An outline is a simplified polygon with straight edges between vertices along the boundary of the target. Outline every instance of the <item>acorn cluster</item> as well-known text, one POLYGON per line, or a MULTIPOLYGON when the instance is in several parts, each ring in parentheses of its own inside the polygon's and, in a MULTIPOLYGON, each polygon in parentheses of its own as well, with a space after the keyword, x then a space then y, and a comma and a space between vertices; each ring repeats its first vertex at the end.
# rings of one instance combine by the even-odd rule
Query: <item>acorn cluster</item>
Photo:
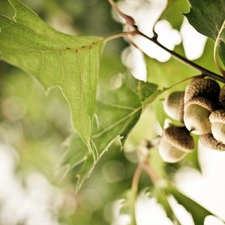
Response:
POLYGON ((166 162, 174 163, 180 161, 187 154, 194 150, 194 140, 191 134, 195 134, 199 136, 199 140, 203 146, 214 150, 225 151, 225 85, 221 88, 215 80, 208 78, 193 78, 183 92, 174 92, 167 96, 163 103, 164 109, 167 115, 173 119, 181 122, 184 126, 179 126, 171 125, 164 130, 162 136, 159 146, 159 152, 163 160, 166 162))

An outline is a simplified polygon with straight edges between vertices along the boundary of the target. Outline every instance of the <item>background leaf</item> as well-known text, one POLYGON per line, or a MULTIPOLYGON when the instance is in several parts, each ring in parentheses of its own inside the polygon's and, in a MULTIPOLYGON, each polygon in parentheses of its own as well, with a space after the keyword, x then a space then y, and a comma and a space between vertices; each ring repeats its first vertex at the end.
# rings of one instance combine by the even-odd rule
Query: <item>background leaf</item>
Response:
POLYGON ((121 214, 125 214, 130 216, 131 220, 129 224, 127 225, 136 225, 135 209, 135 205, 137 196, 136 197, 137 193, 131 189, 128 190, 119 197, 123 200, 122 205, 122 207, 120 211, 121 214))
POLYGON ((75 128, 84 141, 88 143, 92 127, 92 118, 95 111, 95 107, 96 89, 98 77, 99 64, 102 46, 101 38, 93 37, 76 37, 58 32, 45 23, 32 11, 17 0, 9 0, 17 13, 13 20, 0 15, 0 46, 1 58, 7 62, 18 67, 35 76, 46 89, 56 86, 59 86, 69 103, 71 108, 73 124, 75 128))
POLYGON ((174 29, 180 30, 180 28, 182 24, 183 20, 183 16, 181 13, 181 12, 185 12, 189 9, 188 2, 184 0, 168 0, 168 2, 163 14, 160 19, 160 20, 162 19, 166 20, 171 24, 174 29))
MULTIPOLYGON (((216 0, 189 0, 190 6, 190 12, 184 15, 187 17, 187 18, 190 24, 199 32, 206 36, 211 38, 215 41, 225 19, 225 3, 224 1, 216 0)), ((225 32, 223 27, 222 32, 220 39, 220 42, 218 46, 218 51, 221 58, 224 64, 225 64, 225 32)))

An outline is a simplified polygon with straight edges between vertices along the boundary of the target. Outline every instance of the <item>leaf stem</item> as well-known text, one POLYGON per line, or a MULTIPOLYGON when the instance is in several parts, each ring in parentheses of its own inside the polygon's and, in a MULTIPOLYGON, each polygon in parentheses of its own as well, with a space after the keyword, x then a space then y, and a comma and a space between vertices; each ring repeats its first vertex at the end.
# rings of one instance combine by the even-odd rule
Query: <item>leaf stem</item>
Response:
POLYGON ((225 78, 225 72, 221 67, 219 64, 219 61, 218 63, 216 55, 217 51, 217 46, 219 45, 219 41, 221 36, 221 34, 225 26, 225 21, 224 21, 221 27, 221 29, 220 29, 215 42, 214 47, 214 53, 213 51, 214 55, 213 53, 214 59, 214 61, 219 71, 220 71, 224 78, 225 78))
POLYGON ((127 37, 129 35, 133 35, 133 32, 124 32, 120 33, 114 34, 103 39, 104 43, 105 42, 116 39, 122 37, 127 37))

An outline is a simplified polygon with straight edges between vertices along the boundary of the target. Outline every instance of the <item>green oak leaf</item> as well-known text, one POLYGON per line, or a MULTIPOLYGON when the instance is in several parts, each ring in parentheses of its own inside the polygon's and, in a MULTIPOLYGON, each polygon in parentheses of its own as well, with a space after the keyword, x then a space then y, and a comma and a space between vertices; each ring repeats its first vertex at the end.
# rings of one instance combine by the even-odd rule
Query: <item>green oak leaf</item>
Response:
POLYGON ((87 147, 75 136, 77 145, 69 148, 63 163, 69 165, 71 169, 83 159, 83 164, 77 175, 78 176, 77 189, 79 189, 85 180, 91 173, 95 167, 96 164, 103 154, 107 151, 111 144, 117 140, 121 141, 121 148, 123 145, 128 135, 138 121, 143 110, 143 102, 151 96, 158 92, 156 84, 140 81, 134 78, 131 74, 123 76, 117 76, 121 83, 121 86, 115 89, 111 90, 100 89, 97 98, 96 113, 97 117, 91 141, 90 142, 91 148, 97 150, 95 151, 89 152, 87 147), (77 152, 81 152, 79 157, 73 155, 77 152))
POLYGON ((63 94, 69 103, 72 113, 72 120, 74 127, 85 143, 89 143, 89 139, 91 135, 92 127, 92 119, 95 112, 96 92, 100 59, 101 55, 103 39, 98 37, 76 37, 59 32, 55 30, 39 18, 38 15, 17 0, 9 0, 16 13, 13 19, 0 15, 0 55, 1 59, 31 74, 43 85, 46 90, 56 86, 60 88, 63 94))
POLYGON ((185 14, 184 14, 187 18, 190 24, 199 32, 208 37, 209 37, 215 41, 218 37, 219 38, 218 49, 219 54, 222 61, 225 66, 225 32, 223 22, 224 24, 225 16, 225 1, 217 0, 189 0, 190 6, 190 12, 185 14))

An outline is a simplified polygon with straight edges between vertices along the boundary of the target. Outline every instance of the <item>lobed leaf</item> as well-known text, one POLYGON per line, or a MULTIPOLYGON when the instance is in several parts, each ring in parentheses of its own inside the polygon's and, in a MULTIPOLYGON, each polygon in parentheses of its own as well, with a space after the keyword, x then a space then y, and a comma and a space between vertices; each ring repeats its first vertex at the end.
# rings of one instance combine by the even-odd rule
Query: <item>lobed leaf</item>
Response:
MULTIPOLYGON (((157 85, 151 83, 140 81, 132 77, 133 76, 129 74, 118 78, 122 81, 120 88, 112 90, 105 90, 101 89, 98 94, 96 110, 97 120, 90 144, 93 145, 88 149, 93 149, 92 153, 86 148, 86 153, 87 159, 86 159, 78 174, 78 178, 77 187, 79 189, 84 181, 90 174, 94 168, 97 162, 100 158, 108 149, 111 144, 116 140, 121 140, 122 147, 128 135, 132 129, 136 124, 140 117, 142 112, 142 102, 150 96, 157 92, 157 85)), ((76 146, 76 150, 69 149, 69 151, 64 161, 65 164, 69 164, 71 168, 79 161, 74 157, 70 157, 77 152, 75 151, 80 151, 84 152, 85 151, 77 148, 85 148, 86 147, 79 144, 76 146)))
POLYGON ((92 119, 95 112, 96 90, 98 77, 99 63, 101 55, 102 45, 102 38, 96 37, 77 37, 61 33, 55 30, 39 18, 40 17, 17 0, 9 0, 16 13, 13 19, 0 15, 0 53, 1 59, 31 74, 43 85, 46 90, 56 86, 60 87, 71 108, 72 114, 72 119, 74 127, 85 143, 88 143, 91 135, 92 125, 92 119))

